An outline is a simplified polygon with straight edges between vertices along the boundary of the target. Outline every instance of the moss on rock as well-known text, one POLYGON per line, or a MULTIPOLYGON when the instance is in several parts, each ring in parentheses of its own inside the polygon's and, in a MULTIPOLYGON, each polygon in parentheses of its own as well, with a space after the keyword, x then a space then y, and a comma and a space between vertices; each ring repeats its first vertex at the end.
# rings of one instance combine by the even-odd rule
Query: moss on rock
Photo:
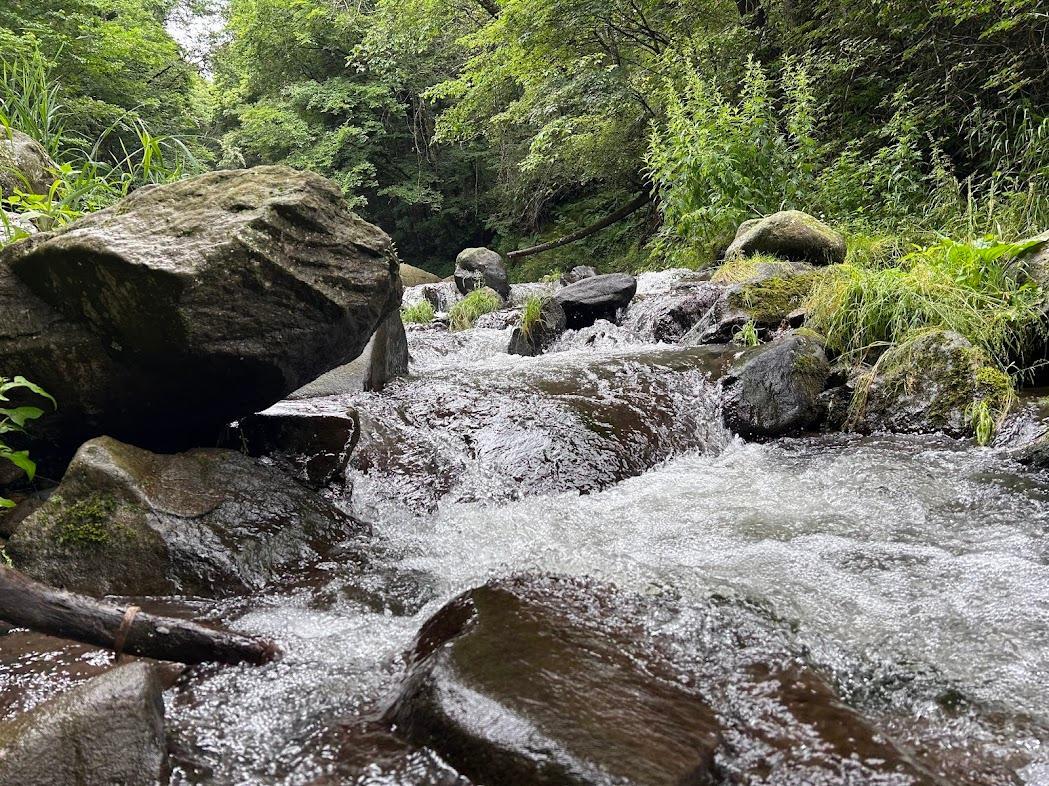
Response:
POLYGON ((802 306, 823 274, 815 270, 808 270, 788 275, 771 277, 747 283, 728 295, 728 303, 730 307, 744 312, 758 324, 777 324, 793 311, 802 306))
POLYGON ((51 500, 52 506, 55 510, 50 516, 50 523, 57 541, 63 545, 81 545, 104 544, 109 540, 111 520, 117 509, 118 501, 110 495, 96 493, 66 506, 64 499, 57 495, 51 500))

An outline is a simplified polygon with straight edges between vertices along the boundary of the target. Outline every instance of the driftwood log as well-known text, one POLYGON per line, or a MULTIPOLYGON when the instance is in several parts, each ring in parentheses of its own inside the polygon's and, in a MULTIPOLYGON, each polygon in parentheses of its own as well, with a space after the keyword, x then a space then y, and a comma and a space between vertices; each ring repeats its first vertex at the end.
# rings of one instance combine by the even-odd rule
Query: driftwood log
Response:
POLYGON ((584 228, 573 232, 558 239, 520 250, 508 252, 507 258, 512 261, 560 247, 587 237, 627 217, 641 208, 652 200, 652 194, 646 191, 641 193, 632 200, 607 216, 584 228))
POLYGON ((44 634, 77 641, 129 654, 188 664, 215 662, 227 664, 247 663, 259 665, 272 661, 281 655, 279 647, 273 641, 213 629, 189 621, 153 615, 51 587, 34 581, 12 568, 0 566, 0 620, 44 634))

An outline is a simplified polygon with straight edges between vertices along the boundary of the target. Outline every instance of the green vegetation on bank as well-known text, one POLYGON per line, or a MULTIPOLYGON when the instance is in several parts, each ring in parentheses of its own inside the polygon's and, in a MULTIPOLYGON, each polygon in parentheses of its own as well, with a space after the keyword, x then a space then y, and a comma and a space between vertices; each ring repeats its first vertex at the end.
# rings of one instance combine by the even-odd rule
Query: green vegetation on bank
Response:
POLYGON ((503 305, 502 300, 497 293, 487 288, 478 288, 453 305, 449 312, 449 327, 454 331, 466 330, 472 327, 480 316, 499 310, 503 305))

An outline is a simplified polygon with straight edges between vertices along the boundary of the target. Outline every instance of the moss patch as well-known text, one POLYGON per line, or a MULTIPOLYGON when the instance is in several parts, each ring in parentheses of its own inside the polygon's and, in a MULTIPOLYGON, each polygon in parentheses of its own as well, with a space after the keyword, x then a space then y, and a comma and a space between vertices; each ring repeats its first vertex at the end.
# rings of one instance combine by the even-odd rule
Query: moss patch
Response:
POLYGON ((795 270, 795 264, 771 255, 758 253, 753 255, 734 257, 724 262, 713 275, 711 279, 712 283, 729 284, 739 284, 751 282, 758 278, 779 275, 788 275, 795 270))
POLYGON ((802 306, 824 273, 814 270, 786 276, 774 277, 742 285, 739 291, 730 294, 728 300, 730 306, 743 310, 758 324, 777 324, 794 310, 802 306))
POLYGON ((50 516, 50 522, 54 536, 60 545, 78 546, 107 544, 111 536, 112 520, 118 506, 117 500, 111 496, 95 493, 82 500, 67 505, 61 497, 55 497, 50 501, 59 511, 50 516))

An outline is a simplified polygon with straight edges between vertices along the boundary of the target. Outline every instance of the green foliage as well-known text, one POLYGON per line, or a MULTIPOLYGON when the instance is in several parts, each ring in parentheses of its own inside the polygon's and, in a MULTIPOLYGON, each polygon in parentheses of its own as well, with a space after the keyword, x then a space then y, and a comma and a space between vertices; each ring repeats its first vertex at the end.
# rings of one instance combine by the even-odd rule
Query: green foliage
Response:
POLYGON ((454 331, 459 331, 471 328, 480 316, 499 310, 503 306, 502 301, 498 294, 486 288, 478 288, 453 305, 449 312, 450 328, 454 331))
MULTIPOLYGON (((56 403, 53 397, 37 385, 20 376, 9 379, 0 376, 0 459, 12 463, 24 472, 30 481, 34 479, 37 465, 30 459, 28 451, 12 449, 3 438, 4 434, 24 433, 28 423, 39 418, 44 414, 44 410, 39 407, 27 405, 11 406, 11 398, 9 394, 22 391, 47 399, 54 407, 56 403)), ((0 497, 0 507, 13 507, 14 503, 8 499, 0 497)))
POLYGON ((733 338, 733 342, 738 345, 745 347, 751 347, 756 346, 761 342, 755 324, 752 320, 747 320, 733 338))
POLYGON ((543 319, 543 315, 542 311, 544 302, 543 298, 537 295, 532 295, 527 298, 522 306, 520 327, 526 337, 531 338, 533 332, 543 319))
POLYGON ((790 262, 767 254, 756 254, 747 256, 739 256, 725 261, 715 272, 711 278, 711 282, 723 284, 736 284, 749 282, 761 277, 770 275, 788 275, 796 271, 796 266, 790 262))
POLYGON ((1024 367, 1024 355, 1034 338, 1043 332, 1044 293, 1034 284, 1020 280, 1010 263, 1028 244, 1002 243, 989 239, 976 243, 958 243, 944 238, 933 245, 912 251, 901 259, 898 266, 881 268, 850 264, 835 267, 819 282, 808 302, 808 324, 826 336, 829 346, 839 352, 860 356, 872 348, 899 343, 917 331, 935 327, 957 332, 988 353, 1002 368, 1024 367))
POLYGON ((435 314, 434 308, 427 299, 423 299, 411 306, 401 309, 401 313, 402 321, 406 324, 428 324, 433 321, 435 314))

